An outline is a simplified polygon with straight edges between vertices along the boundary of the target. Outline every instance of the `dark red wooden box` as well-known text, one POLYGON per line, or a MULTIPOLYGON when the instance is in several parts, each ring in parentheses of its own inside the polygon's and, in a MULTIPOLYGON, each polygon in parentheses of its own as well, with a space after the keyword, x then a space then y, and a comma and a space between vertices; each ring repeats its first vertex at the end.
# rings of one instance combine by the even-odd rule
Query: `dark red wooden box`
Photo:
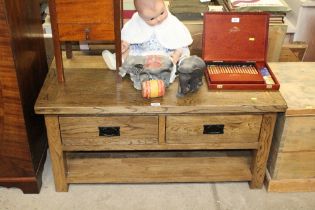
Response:
POLYGON ((202 56, 207 65, 205 73, 209 89, 247 90, 277 90, 281 87, 272 71, 266 62, 267 53, 269 20, 269 14, 262 12, 213 12, 204 14, 203 50, 202 56))

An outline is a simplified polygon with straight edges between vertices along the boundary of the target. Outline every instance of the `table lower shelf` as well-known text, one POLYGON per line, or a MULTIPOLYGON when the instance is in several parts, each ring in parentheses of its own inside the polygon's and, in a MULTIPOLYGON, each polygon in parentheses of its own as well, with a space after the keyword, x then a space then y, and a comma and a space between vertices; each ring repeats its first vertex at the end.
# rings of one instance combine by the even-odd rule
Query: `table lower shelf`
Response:
POLYGON ((66 183, 139 183, 174 182, 205 182, 228 181, 248 181, 252 179, 252 175, 250 169, 251 159, 249 155, 241 155, 236 152, 227 153, 219 152, 209 152, 205 151, 199 152, 193 152, 133 152, 99 153, 90 152, 80 153, 67 153, 67 170, 66 183))

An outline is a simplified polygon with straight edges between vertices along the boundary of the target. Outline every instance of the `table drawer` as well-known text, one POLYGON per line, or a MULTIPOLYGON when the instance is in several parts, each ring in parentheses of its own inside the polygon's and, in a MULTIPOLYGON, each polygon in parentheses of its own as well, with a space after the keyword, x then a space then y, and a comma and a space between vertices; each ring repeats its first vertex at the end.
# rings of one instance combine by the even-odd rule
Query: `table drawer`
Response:
POLYGON ((58 25, 59 33, 59 37, 60 41, 76 41, 95 40, 114 40, 115 36, 114 31, 114 27, 113 23, 109 24, 60 24, 58 25))
POLYGON ((109 116, 107 117, 60 117, 59 120, 62 141, 64 145, 76 145, 81 146, 85 145, 89 146, 98 145, 104 145, 109 144, 116 145, 147 144, 158 144, 158 116, 109 116))
POLYGON ((195 116, 171 116, 167 117, 166 124, 166 142, 169 144, 189 144, 212 143, 234 143, 238 142, 242 143, 257 142, 259 136, 262 119, 262 115, 207 115, 205 116, 197 115, 195 116))
POLYGON ((55 2, 57 17, 57 23, 61 24, 68 23, 110 23, 114 22, 114 17, 113 0, 95 0, 91 1, 83 0, 54 0, 55 2))

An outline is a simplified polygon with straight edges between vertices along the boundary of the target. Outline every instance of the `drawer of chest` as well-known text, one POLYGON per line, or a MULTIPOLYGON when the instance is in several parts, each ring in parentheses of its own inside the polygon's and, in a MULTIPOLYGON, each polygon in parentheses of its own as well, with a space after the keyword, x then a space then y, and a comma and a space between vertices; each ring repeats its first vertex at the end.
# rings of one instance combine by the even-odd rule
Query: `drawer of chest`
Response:
POLYGON ((166 142, 169 144, 186 144, 221 143, 244 143, 257 142, 259 137, 262 119, 262 115, 207 115, 203 116, 199 115, 197 116, 171 116, 167 117, 166 124, 166 142))
POLYGON ((105 41, 108 40, 114 40, 115 36, 113 23, 107 24, 58 24, 59 33, 59 37, 60 41, 72 41, 101 40, 105 41))
POLYGON ((90 146, 97 145, 106 145, 110 144, 115 145, 129 145, 152 144, 158 144, 158 116, 105 116, 103 117, 59 117, 61 137, 64 145, 90 146))
POLYGON ((58 24, 71 23, 110 23, 114 22, 114 13, 113 0, 92 0, 94 1, 88 0, 51 0, 55 2, 55 7, 57 15, 57 20, 56 20, 58 24))

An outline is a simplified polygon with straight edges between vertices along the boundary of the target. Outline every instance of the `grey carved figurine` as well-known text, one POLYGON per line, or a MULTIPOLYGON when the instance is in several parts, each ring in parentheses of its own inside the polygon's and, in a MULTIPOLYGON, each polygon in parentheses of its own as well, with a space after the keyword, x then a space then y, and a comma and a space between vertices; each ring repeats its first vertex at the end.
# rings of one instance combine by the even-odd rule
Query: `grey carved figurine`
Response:
POLYGON ((173 68, 173 64, 170 58, 166 56, 158 55, 150 55, 146 56, 128 56, 119 70, 120 75, 123 77, 127 74, 129 74, 130 78, 133 82, 134 86, 137 90, 141 90, 143 82, 149 80, 163 80, 166 87, 168 87, 170 83, 171 72, 173 68))
POLYGON ((179 67, 178 65, 177 73, 179 76, 179 84, 177 96, 180 97, 184 96, 188 93, 197 91, 203 83, 202 82, 202 77, 204 73, 204 70, 206 66, 205 62, 200 58, 199 57, 194 55, 184 59, 184 60, 180 62, 179 67))

